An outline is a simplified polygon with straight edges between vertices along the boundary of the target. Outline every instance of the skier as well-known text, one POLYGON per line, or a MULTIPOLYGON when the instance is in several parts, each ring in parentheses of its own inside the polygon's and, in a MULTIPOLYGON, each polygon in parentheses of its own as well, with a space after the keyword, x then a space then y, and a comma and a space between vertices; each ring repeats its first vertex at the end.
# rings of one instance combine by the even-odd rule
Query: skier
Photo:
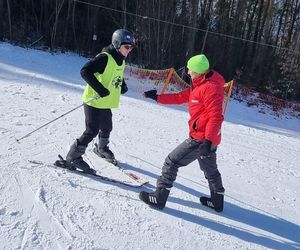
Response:
POLYGON ((91 169, 89 165, 83 160, 82 156, 85 152, 89 143, 98 135, 98 143, 95 144, 94 152, 101 157, 110 162, 116 164, 116 161, 113 153, 109 148, 109 139, 112 128, 112 114, 111 109, 119 107, 120 94, 126 93, 128 89, 123 77, 125 68, 125 59, 137 43, 136 42, 133 34, 127 30, 123 29, 117 29, 112 36, 112 43, 108 46, 103 48, 101 53, 84 65, 80 72, 82 77, 87 83, 86 87, 83 93, 82 99, 84 103, 85 123, 86 128, 82 135, 72 144, 66 158, 67 165, 86 171, 91 169), (98 96, 101 97, 90 101, 90 100, 98 96))
POLYGON ((185 166, 197 159, 201 169, 204 173, 205 177, 208 181, 211 197, 200 197, 200 203, 219 212, 223 211, 224 195, 225 190, 222 184, 222 179, 217 167, 216 156, 217 145, 221 142, 221 127, 223 120, 223 115, 222 110, 224 90, 223 86, 225 82, 222 76, 215 71, 209 68, 209 62, 207 58, 203 53, 190 58, 187 63, 188 73, 192 80, 192 86, 176 94, 167 94, 157 95, 157 90, 152 90, 144 92, 144 97, 152 99, 162 104, 177 104, 188 103, 190 117, 189 124, 189 137, 172 151, 166 158, 162 169, 162 173, 157 182, 157 189, 153 192, 148 192, 142 191, 139 195, 140 199, 151 206, 160 209, 164 208, 172 186, 177 176, 178 168, 185 166))

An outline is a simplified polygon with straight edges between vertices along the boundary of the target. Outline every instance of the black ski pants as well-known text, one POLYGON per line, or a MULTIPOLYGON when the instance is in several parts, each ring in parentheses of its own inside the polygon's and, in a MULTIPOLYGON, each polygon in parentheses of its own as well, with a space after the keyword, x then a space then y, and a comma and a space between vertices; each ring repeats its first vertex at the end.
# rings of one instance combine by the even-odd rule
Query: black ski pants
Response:
POLYGON ((89 106, 86 104, 84 104, 85 122, 86 129, 85 130, 78 140, 78 143, 82 145, 86 145, 86 146, 98 135, 102 138, 109 138, 110 134, 112 130, 112 114, 111 109, 100 109, 89 106))
POLYGON ((199 145, 203 142, 195 140, 191 138, 188 138, 174 149, 166 158, 162 170, 162 175, 158 178, 157 183, 157 188, 171 188, 176 178, 177 174, 179 168, 186 166, 192 162, 197 159, 199 163, 201 169, 204 173, 205 178, 208 180, 209 188, 211 192, 224 192, 225 190, 222 184, 222 180, 220 172, 218 170, 216 160, 216 148, 211 151, 209 157, 202 159, 199 156, 199 145))

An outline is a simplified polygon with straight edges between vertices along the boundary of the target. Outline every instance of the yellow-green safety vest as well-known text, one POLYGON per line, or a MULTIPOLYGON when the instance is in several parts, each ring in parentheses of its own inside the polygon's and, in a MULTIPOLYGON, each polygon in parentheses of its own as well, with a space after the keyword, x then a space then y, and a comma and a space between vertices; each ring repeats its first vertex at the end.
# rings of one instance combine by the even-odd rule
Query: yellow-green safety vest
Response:
POLYGON ((110 91, 109 95, 105 97, 101 97, 92 101, 89 100, 99 95, 88 83, 86 86, 82 96, 82 101, 88 105, 97 108, 101 109, 118 108, 121 92, 121 87, 123 80, 124 73, 125 67, 125 60, 120 67, 114 59, 110 54, 106 52, 102 52, 101 54, 107 54, 108 58, 107 64, 103 73, 101 74, 97 72, 94 74, 98 81, 106 88, 110 91))

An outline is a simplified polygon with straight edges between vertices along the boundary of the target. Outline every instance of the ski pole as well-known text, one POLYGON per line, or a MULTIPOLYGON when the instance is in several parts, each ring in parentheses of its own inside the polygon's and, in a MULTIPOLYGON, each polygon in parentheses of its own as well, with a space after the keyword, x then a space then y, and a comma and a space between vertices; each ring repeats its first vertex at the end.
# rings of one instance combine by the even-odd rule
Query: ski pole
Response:
POLYGON ((20 143, 20 141, 29 136, 35 132, 46 126, 59 119, 81 107, 86 103, 88 103, 94 100, 99 98, 100 96, 97 95, 97 96, 78 106, 67 112, 52 120, 37 128, 25 135, 18 139, 15 140, 19 143, 20 143))

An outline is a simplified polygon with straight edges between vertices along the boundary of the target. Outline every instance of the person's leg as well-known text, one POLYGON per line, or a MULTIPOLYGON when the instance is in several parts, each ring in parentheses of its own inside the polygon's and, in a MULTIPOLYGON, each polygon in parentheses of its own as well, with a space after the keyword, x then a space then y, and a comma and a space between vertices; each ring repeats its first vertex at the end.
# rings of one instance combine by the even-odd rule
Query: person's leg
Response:
POLYGON ((209 157, 202 159, 199 158, 198 160, 200 167, 200 168, 203 172, 205 177, 208 181, 210 191, 215 192, 224 192, 224 187, 223 187, 221 175, 217 167, 216 152, 217 151, 215 151, 211 153, 209 157))
POLYGON ((219 212, 223 211, 224 197, 224 192, 225 190, 223 186, 222 181, 221 175, 217 167, 216 156, 216 150, 217 149, 213 150, 209 157, 202 159, 198 159, 201 170, 204 172, 205 177, 208 181, 211 196, 209 197, 200 197, 200 202, 204 205, 209 207, 212 208, 218 212, 219 212))
POLYGON ((177 176, 178 168, 185 166, 186 166, 195 160, 199 157, 199 152, 198 150, 200 142, 195 140, 188 138, 174 149, 166 158, 162 169, 162 175, 158 178, 157 183, 157 187, 160 188, 170 188, 173 186, 173 182, 175 181, 177 176))
POLYGON ((75 141, 71 146, 69 151, 66 157, 66 161, 73 166, 80 169, 85 170, 89 169, 91 167, 83 160, 82 156, 85 152, 88 145, 93 139, 93 138, 97 136, 99 129, 99 109, 94 108, 87 105, 84 105, 85 120, 86 128, 82 135, 77 139, 75 141))
POLYGON ((84 106, 85 120, 85 124, 86 128, 82 135, 79 137, 78 142, 80 145, 84 145, 86 146, 98 135, 102 118, 102 110, 89 106, 85 104, 84 106))
POLYGON ((109 138, 110 136, 110 134, 113 128, 112 119, 112 113, 111 109, 102 109, 101 114, 102 120, 101 118, 100 123, 99 130, 100 128, 99 135, 99 139, 102 138, 109 138))
POLYGON ((164 208, 171 188, 173 185, 173 183, 176 179, 179 166, 180 167, 186 166, 198 158, 199 154, 198 148, 199 146, 199 141, 194 140, 189 138, 182 143, 178 146, 169 154, 165 160, 164 165, 162 169, 162 175, 158 178, 157 183, 157 187, 156 191, 151 193, 145 192, 140 192, 140 199, 146 203, 160 209, 164 208))
POLYGON ((109 145, 109 138, 113 127, 112 122, 112 113, 110 109, 103 109, 102 112, 100 123, 100 129, 98 137, 99 140, 94 151, 96 154, 105 159, 113 163, 115 162, 115 158, 113 153, 112 152, 109 148, 108 143, 109 145))

